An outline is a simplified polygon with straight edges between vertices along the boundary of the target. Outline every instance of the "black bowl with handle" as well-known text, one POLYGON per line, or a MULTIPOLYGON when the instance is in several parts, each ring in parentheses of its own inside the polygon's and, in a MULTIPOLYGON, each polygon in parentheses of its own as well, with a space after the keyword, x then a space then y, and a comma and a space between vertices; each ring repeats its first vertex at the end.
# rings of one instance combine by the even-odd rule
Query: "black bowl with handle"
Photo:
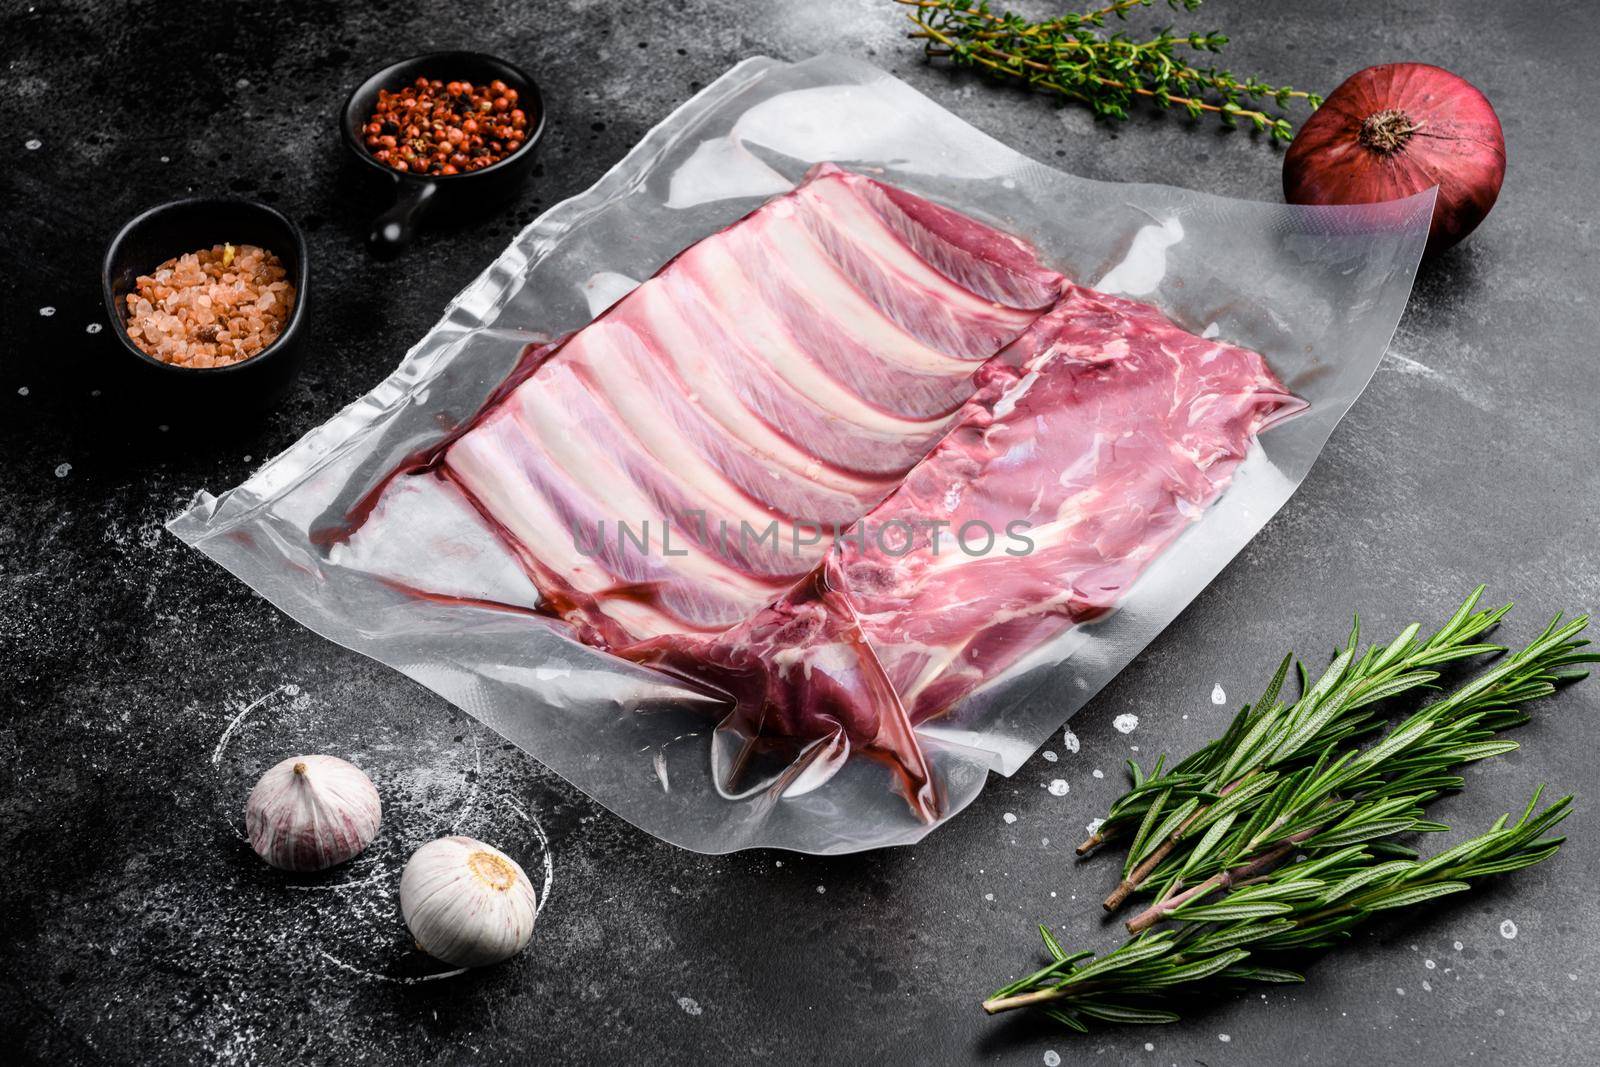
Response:
POLYGON ((281 397, 300 370, 309 274, 305 240, 299 226, 267 204, 242 199, 199 197, 172 201, 147 210, 125 224, 107 247, 102 270, 103 294, 112 329, 122 348, 131 356, 128 380, 138 392, 162 408, 170 407, 200 414, 263 409, 281 397), (279 335, 261 351, 235 364, 213 367, 190 367, 167 363, 145 353, 127 334, 127 295, 136 290, 136 280, 170 259, 225 243, 255 245, 279 257, 295 290, 294 303, 279 335))
POLYGON ((345 146, 364 169, 381 176, 394 195, 393 204, 374 220, 367 238, 368 248, 379 258, 394 258, 409 244, 424 216, 434 212, 460 214, 481 212, 506 202, 530 176, 545 125, 545 105, 537 85, 529 75, 511 63, 483 53, 468 51, 444 51, 415 56, 382 69, 363 82, 349 97, 341 113, 341 133, 345 146), (498 79, 517 92, 518 104, 530 120, 522 146, 504 159, 481 169, 454 175, 419 174, 397 171, 375 157, 365 143, 362 130, 374 112, 380 90, 399 90, 420 78, 487 84, 498 79))

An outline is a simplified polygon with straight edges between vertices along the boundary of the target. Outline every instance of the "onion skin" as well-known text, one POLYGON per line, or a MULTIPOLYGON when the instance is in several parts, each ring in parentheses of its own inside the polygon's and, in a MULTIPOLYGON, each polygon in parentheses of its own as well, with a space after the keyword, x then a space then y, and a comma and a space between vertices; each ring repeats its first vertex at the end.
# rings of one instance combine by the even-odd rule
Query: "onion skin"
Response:
POLYGON ((1305 122, 1286 153, 1283 175, 1285 197, 1290 203, 1316 205, 1371 203, 1402 198, 1439 186, 1425 255, 1434 256, 1462 240, 1486 217, 1498 197, 1506 167, 1505 143, 1499 120, 1487 99, 1471 84, 1443 68, 1414 62, 1373 66, 1351 76, 1327 97, 1323 105, 1305 122))

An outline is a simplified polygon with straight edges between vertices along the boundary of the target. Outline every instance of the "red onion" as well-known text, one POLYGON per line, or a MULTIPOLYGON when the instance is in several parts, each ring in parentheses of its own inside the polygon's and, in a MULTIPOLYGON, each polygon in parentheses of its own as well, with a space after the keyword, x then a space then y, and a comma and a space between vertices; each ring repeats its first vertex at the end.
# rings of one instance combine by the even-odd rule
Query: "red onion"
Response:
POLYGON ((1338 87, 1302 126, 1286 154, 1283 178, 1286 198, 1290 203, 1315 205, 1369 203, 1405 197, 1437 185, 1439 189, 1426 251, 1431 256, 1454 245, 1472 231, 1490 211, 1502 186, 1506 163, 1505 144, 1498 118, 1485 96, 1465 80, 1442 68, 1414 62, 1373 66, 1355 74, 1338 87))

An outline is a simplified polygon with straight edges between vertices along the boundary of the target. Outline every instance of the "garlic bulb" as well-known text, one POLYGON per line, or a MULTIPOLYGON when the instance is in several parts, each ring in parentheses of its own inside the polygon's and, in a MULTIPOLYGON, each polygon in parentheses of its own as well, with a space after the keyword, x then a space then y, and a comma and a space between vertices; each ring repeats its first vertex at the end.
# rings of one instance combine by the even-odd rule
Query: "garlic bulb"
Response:
POLYGON ((452 836, 433 841, 417 849, 405 867, 400 884, 400 903, 403 917, 419 948, 437 959, 462 967, 484 966, 506 960, 521 950, 531 938, 536 914, 536 893, 521 866, 500 851, 466 836, 452 836))
POLYGON ((361 853, 376 835, 381 821, 381 802, 372 781, 358 768, 344 760, 329 755, 306 755, 287 758, 266 772, 250 793, 245 810, 248 835, 253 849, 272 866, 296 872, 319 871, 351 859, 361 853))

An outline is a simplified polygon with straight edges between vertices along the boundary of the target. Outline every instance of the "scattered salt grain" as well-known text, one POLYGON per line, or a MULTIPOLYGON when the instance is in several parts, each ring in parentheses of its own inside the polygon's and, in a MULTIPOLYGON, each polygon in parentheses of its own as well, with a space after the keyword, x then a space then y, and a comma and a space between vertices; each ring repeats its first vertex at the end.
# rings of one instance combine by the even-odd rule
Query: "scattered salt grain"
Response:
POLYGON ((825 887, 819 884, 816 888, 817 894, 825 894, 825 887))
POLYGON ((39 308, 39 315, 43 317, 52 317, 56 312, 56 308, 52 306, 44 306, 39 308))
POLYGON ((165 163, 170 163, 170 157, 165 155, 160 157, 160 162, 165 163))
POLYGON ((1518 932, 1518 928, 1514 921, 1510 919, 1506 919, 1501 923, 1499 928, 1501 936, 1507 940, 1516 939, 1518 932))
POLYGON ((36 138, 32 138, 24 142, 24 147, 28 150, 32 151, 37 150, 42 147, 42 141, 36 138))
POLYGON ((1144 1044, 1144 1050, 1148 1052, 1149 1051, 1154 1051, 1155 1045, 1149 1041, 1144 1044))
POLYGON ((1008 824, 1014 824, 1017 820, 1017 816, 1011 812, 1007 812, 1003 814, 1003 821, 1008 824))
POLYGON ((1063 779, 1053 779, 1047 787, 1050 794, 1058 797, 1067 795, 1069 791, 1069 786, 1067 781, 1063 779))
POLYGON ((989 892, 984 894, 984 900, 991 902, 995 899, 993 893, 989 892))
POLYGON ((1080 751, 1080 741, 1072 731, 1068 728, 1063 730, 1063 746, 1068 753, 1076 753, 1080 751))
POLYGON ((1061 1060, 1059 1053, 1052 1049, 1044 1052, 1042 1059, 1043 1063, 1048 1067, 1059 1067, 1061 1060))
POLYGON ((86 332, 89 334, 97 334, 101 332, 103 328, 101 323, 95 322, 96 323, 91 323, 86 326, 86 332))
POLYGON ((1139 721, 1138 717, 1130 713, 1124 713, 1116 717, 1113 722, 1114 728, 1119 732, 1125 734, 1131 733, 1138 725, 1139 721))
POLYGON ((1437 963, 1431 959, 1426 959, 1424 962, 1424 967, 1430 970, 1436 969, 1437 963))
POLYGON ((1222 705, 1226 703, 1227 697, 1225 691, 1220 683, 1215 684, 1211 696, 1211 700, 1214 705, 1222 705))
POLYGON ((1053 750, 1044 750, 1041 754, 1043 759, 1048 762, 1056 762, 1059 757, 1053 750))
POLYGON ((70 463, 62 463, 55 468, 55 476, 58 478, 66 478, 70 473, 72 468, 70 463))
POLYGON ((1453 947, 1455 951, 1459 952, 1463 950, 1464 946, 1463 942, 1458 940, 1453 942, 1453 947))
POLYGON ((1092 776, 1096 779, 1103 779, 1104 775, 1103 771, 1097 768, 1092 771, 1092 776))
POLYGON ((1218 1036, 1219 1041, 1226 1043, 1231 1042, 1231 1035, 1224 1033, 1219 1033, 1218 1036))
POLYGON ((17 390, 18 395, 24 397, 28 396, 30 392, 29 387, 23 386, 17 390))
POLYGON ((677 997, 677 1005, 687 1014, 693 1016, 699 1016, 703 1013, 703 1009, 694 998, 685 996, 677 997))

